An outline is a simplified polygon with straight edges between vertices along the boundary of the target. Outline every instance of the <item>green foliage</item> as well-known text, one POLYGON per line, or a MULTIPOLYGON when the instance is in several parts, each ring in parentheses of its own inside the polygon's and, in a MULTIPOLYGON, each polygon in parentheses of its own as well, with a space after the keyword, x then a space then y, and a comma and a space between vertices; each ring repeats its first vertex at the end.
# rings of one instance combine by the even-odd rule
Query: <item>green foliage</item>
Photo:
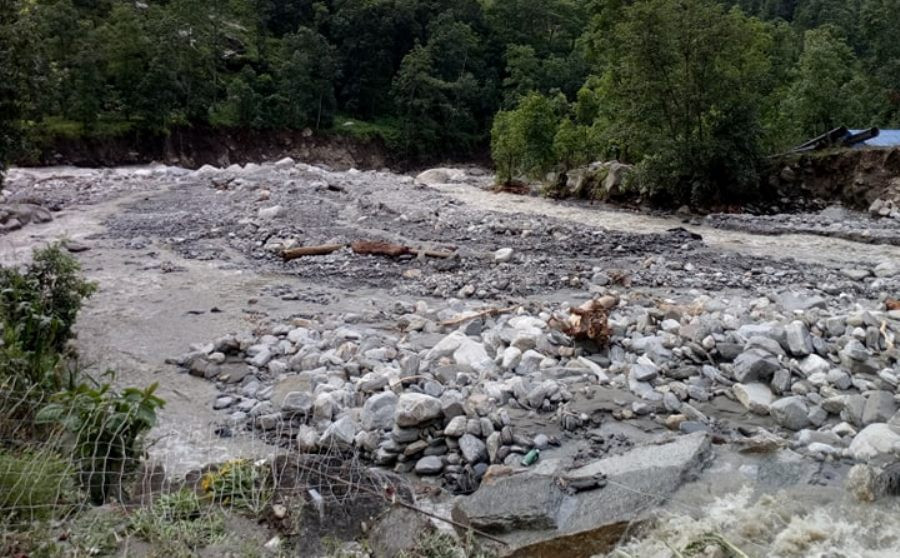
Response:
POLYGON ((6 450, 0 450, 0 517, 11 522, 38 521, 60 516, 64 514, 74 492, 73 480, 74 472, 72 466, 57 455, 49 451, 29 452, 14 454, 6 450))
POLYGON ((604 92, 604 102, 614 108, 609 134, 646 167, 643 186, 651 196, 676 202, 707 200, 752 189, 756 181, 755 167, 760 154, 760 114, 765 96, 770 63, 767 54, 771 41, 765 27, 736 10, 726 12, 712 0, 640 0, 625 9, 621 22, 616 25, 610 38, 611 64, 607 69, 612 86, 604 92))
MULTIPOLYGON (((24 271, 12 267, 0 268, 0 319, 3 343, 0 349, 0 381, 9 394, 29 394, 28 399, 37 401, 74 383, 73 377, 61 365, 61 353, 69 339, 73 336, 72 327, 84 300, 95 292, 97 286, 81 278, 78 261, 63 251, 57 244, 35 251, 32 262, 24 271)), ((5 415, 22 420, 30 414, 30 407, 24 398, 17 401, 4 399, 1 406, 5 415)))
POLYGON ((196 494, 186 489, 177 492, 160 496, 151 506, 137 511, 131 518, 129 525, 129 532, 154 546, 154 556, 165 556, 186 557, 195 556, 198 550, 207 546, 224 541, 226 537, 224 515, 220 512, 208 509, 196 494))
POLYGON ((216 470, 205 475, 201 482, 201 488, 214 501, 223 505, 247 511, 257 517, 271 502, 273 495, 269 480, 269 469, 263 466, 258 466, 247 460, 235 460, 223 464, 216 470))
POLYGON ((842 125, 860 128, 879 124, 873 117, 879 113, 879 96, 863 73, 859 61, 851 48, 835 27, 827 26, 805 32, 803 50, 795 69, 795 75, 784 102, 784 111, 789 114, 798 132, 798 138, 815 136, 842 125))
POLYGON ((60 352, 73 335, 72 328, 85 299, 91 296, 96 290, 96 285, 86 281, 80 276, 80 266, 76 259, 64 252, 57 243, 34 252, 32 262, 23 273, 12 267, 0 269, 0 316, 6 332, 15 331, 22 349, 27 352, 37 352, 48 349, 60 352))
POLYGON ((121 500, 123 485, 127 474, 136 468, 143 453, 143 436, 156 422, 156 411, 166 403, 155 395, 156 383, 145 389, 127 388, 119 392, 106 383, 96 388, 81 384, 72 389, 61 392, 52 397, 52 402, 41 409, 36 416, 36 423, 58 424, 71 434, 75 463, 80 473, 82 484, 94 503, 101 504, 113 497, 121 500))
POLYGON ((5 0, 0 6, 0 66, 0 187, 2 187, 4 174, 7 165, 21 147, 22 132, 20 122, 22 117, 21 96, 24 88, 19 56, 23 51, 18 31, 14 25, 19 6, 17 1, 5 0))
POLYGON ((479 155, 491 137, 492 150, 502 157, 501 180, 513 174, 537 175, 545 169, 565 168, 595 156, 645 164, 645 192, 663 202, 752 194, 758 157, 780 152, 830 124, 900 126, 900 41, 895 40, 900 0, 453 0, 192 0, 141 2, 126 0, 7 0, 0 9, 0 166, 20 154, 53 144, 54 138, 106 137, 196 125, 266 129, 313 129, 362 138, 380 138, 391 150, 412 160, 479 155), (557 159, 551 162, 535 151, 537 144, 489 134, 494 120, 500 129, 518 129, 512 116, 533 92, 554 100, 561 94, 572 107, 556 108, 550 141, 541 150, 557 159), (343 127, 350 119, 370 125, 343 127))
POLYGON ((530 93, 521 99, 515 110, 501 112, 496 116, 492 132, 492 156, 497 166, 498 182, 505 183, 520 175, 532 178, 541 178, 556 166, 556 156, 554 152, 554 143, 559 125, 561 109, 559 99, 552 99, 537 93, 530 93))

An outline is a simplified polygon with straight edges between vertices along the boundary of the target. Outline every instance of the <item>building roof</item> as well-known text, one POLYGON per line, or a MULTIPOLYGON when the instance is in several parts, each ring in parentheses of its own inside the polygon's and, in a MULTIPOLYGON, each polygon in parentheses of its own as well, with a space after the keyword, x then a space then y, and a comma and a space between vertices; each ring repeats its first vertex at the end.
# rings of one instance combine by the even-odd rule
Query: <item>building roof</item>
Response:
MULTIPOLYGON (((890 130, 880 129, 877 136, 862 143, 861 145, 872 147, 893 147, 900 146, 900 130, 890 130)), ((864 131, 862 130, 850 130, 850 133, 854 134, 864 131)))

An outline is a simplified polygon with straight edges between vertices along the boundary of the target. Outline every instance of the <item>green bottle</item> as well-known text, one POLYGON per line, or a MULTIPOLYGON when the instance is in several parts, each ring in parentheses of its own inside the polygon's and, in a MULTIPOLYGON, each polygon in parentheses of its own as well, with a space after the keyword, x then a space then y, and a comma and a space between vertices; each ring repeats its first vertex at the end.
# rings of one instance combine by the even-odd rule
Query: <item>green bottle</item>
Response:
POLYGON ((523 458, 521 464, 526 467, 530 466, 537 462, 540 456, 540 449, 531 449, 523 458))

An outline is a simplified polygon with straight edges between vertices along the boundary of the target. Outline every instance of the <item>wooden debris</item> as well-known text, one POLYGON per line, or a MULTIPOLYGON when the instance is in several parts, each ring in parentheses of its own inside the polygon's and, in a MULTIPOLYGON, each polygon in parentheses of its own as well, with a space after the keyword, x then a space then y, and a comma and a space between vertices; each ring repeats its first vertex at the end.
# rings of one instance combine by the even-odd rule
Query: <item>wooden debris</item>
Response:
MULTIPOLYGON (((446 259, 453 257, 456 253, 412 248, 404 245, 382 242, 361 240, 349 244, 354 253, 362 255, 379 255, 393 257, 408 255, 446 259)), ((281 252, 282 259, 286 262, 306 256, 318 256, 330 254, 349 245, 346 244, 324 244, 326 245, 306 246, 288 249, 281 252)))
POLYGON ((885 302, 886 309, 889 311, 896 310, 900 310, 900 300, 888 298, 885 302))
POLYGON ((477 312, 469 313, 458 316, 452 319, 441 322, 441 325, 449 327, 456 326, 471 320, 486 317, 491 317, 512 312, 516 310, 517 306, 514 306, 506 308, 492 308, 477 312))
POLYGON ((351 244, 351 248, 355 253, 363 255, 382 255, 392 257, 397 257, 405 255, 423 256, 444 259, 452 257, 455 253, 439 251, 412 248, 407 246, 392 243, 368 241, 356 241, 351 244))
POLYGON ((309 246, 305 246, 289 249, 282 251, 281 256, 285 262, 306 256, 317 256, 330 254, 345 247, 347 244, 324 244, 326 245, 309 246))
POLYGON ((351 248, 354 253, 364 255, 382 255, 392 257, 397 257, 411 253, 411 249, 406 246, 384 242, 368 241, 356 241, 351 244, 351 248))
POLYGON ((618 304, 618 299, 608 295, 587 302, 579 307, 570 309, 570 317, 566 322, 554 324, 563 332, 577 340, 591 340, 601 346, 608 345, 611 331, 608 325, 608 311, 618 304))

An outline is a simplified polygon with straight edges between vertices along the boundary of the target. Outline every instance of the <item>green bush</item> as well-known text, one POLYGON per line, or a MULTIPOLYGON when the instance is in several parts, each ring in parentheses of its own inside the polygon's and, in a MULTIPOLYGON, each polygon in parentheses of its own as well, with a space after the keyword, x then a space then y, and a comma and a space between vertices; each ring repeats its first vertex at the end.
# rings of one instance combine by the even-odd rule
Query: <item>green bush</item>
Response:
POLYGON ((269 469, 264 466, 258 466, 248 460, 240 459, 227 462, 220 466, 217 470, 207 473, 201 481, 201 489, 217 503, 248 511, 253 515, 257 515, 263 511, 271 501, 273 495, 269 480, 269 469))
POLYGON ((74 493, 73 472, 71 465, 58 456, 50 452, 28 452, 16 455, 4 450, 0 454, 0 518, 5 520, 30 522, 48 519, 65 510, 66 504, 70 503, 74 493))
POLYGON ((120 393, 110 387, 108 383, 96 388, 82 384, 72 389, 61 392, 53 397, 53 401, 38 412, 36 420, 39 424, 58 424, 71 433, 76 464, 83 485, 94 504, 102 504, 110 498, 122 499, 122 487, 127 475, 136 468, 143 454, 143 436, 156 422, 156 410, 164 406, 165 402, 154 395, 157 383, 145 389, 127 388, 120 393))
POLYGON ((80 265, 76 259, 62 251, 60 244, 53 244, 45 248, 34 252, 32 262, 22 274, 18 269, 9 267, 0 270, 0 315, 5 329, 12 328, 19 330, 18 337, 24 351, 36 352, 51 349, 61 352, 69 339, 73 336, 72 328, 85 299, 96 292, 96 284, 84 280, 80 273, 80 265))

